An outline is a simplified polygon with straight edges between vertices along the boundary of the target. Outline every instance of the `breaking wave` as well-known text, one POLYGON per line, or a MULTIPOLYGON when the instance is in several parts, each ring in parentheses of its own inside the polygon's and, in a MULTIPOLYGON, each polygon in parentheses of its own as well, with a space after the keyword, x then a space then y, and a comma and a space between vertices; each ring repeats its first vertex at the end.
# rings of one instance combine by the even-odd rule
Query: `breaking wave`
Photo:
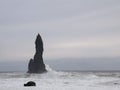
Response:
POLYGON ((49 71, 47 73, 39 74, 30 74, 23 72, 15 72, 9 73, 11 72, 4 73, 0 73, 0 89, 3 90, 21 90, 26 90, 26 88, 23 87, 23 84, 28 81, 35 81, 37 84, 36 88, 29 88, 27 89, 33 90, 41 90, 39 89, 46 90, 80 90, 81 87, 81 90, 88 90, 89 87, 89 90, 118 90, 120 89, 115 89, 114 86, 119 88, 120 84, 120 72, 71 72, 56 71, 49 67, 49 65, 46 65, 46 69, 49 71), (105 89, 103 88, 100 87, 102 86, 106 87, 105 89), (91 87, 96 87, 91 89, 90 89, 91 87))

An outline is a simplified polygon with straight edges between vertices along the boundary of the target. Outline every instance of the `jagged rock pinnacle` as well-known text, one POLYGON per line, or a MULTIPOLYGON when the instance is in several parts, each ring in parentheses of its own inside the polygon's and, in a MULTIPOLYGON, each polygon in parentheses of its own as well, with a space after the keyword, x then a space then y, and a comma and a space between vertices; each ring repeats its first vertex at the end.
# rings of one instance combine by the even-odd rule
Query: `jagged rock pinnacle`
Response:
POLYGON ((43 56, 43 42, 41 37, 40 34, 38 34, 36 39, 35 42, 35 46, 36 52, 34 56, 34 59, 30 59, 28 66, 28 73, 42 73, 47 71, 45 67, 45 63, 44 65, 42 54, 43 56))

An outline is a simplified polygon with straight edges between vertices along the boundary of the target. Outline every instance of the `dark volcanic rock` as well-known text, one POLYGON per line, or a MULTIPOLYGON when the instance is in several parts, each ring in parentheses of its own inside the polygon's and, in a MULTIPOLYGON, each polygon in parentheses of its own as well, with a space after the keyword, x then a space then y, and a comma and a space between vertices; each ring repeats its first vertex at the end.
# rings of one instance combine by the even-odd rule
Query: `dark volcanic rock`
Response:
POLYGON ((28 66, 28 73, 42 73, 47 71, 45 67, 45 63, 44 65, 42 54, 43 56, 43 42, 41 37, 38 33, 35 43, 36 48, 36 52, 34 56, 34 59, 30 59, 28 66))
POLYGON ((36 83, 32 81, 30 81, 25 84, 23 85, 26 86, 36 86, 36 83))

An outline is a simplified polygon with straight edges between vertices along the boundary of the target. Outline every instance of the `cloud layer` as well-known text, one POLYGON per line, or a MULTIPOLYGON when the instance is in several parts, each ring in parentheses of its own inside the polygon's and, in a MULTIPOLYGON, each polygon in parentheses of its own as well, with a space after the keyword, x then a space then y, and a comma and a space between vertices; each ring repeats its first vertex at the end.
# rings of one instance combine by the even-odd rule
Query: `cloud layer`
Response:
POLYGON ((120 1, 118 0, 83 0, 29 0, 1 0, 0 3, 0 13, 1 11, 0 18, 0 56, 1 54, 0 60, 16 60, 16 59, 20 60, 20 58, 24 60, 29 58, 33 56, 34 52, 34 42, 36 34, 39 33, 42 35, 44 41, 45 49, 44 57, 47 59, 55 59, 67 57, 70 58, 96 57, 119 57, 120 55, 120 24, 119 26, 120 20, 120 1))

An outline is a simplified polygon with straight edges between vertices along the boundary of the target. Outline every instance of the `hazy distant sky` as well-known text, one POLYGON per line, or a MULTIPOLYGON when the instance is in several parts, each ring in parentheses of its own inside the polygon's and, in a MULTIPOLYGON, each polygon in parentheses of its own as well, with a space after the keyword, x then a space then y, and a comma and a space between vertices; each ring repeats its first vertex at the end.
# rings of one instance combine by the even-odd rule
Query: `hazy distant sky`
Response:
POLYGON ((103 57, 108 58, 120 57, 120 0, 0 0, 0 59, 1 61, 6 60, 6 61, 17 60, 28 60, 28 59, 33 57, 35 51, 34 48, 34 43, 37 33, 40 33, 43 39, 45 51, 44 52, 44 58, 48 60, 63 58, 99 58, 103 57))

